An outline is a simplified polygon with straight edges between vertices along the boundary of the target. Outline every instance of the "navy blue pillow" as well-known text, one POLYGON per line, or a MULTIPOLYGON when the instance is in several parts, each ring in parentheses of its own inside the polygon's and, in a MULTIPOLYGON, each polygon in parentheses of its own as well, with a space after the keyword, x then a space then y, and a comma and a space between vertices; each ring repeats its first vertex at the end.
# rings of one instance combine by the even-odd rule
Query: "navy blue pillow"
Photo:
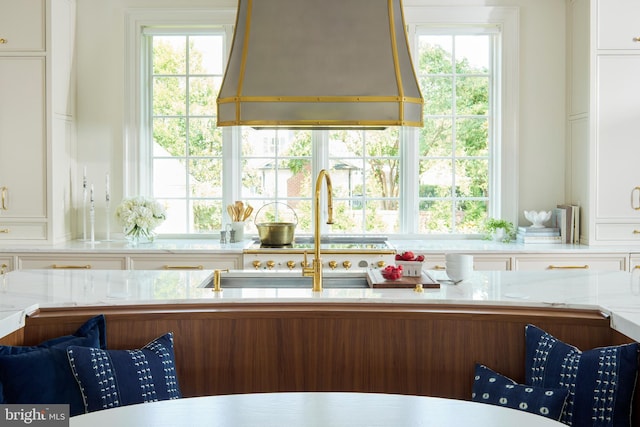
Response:
POLYGON ((67 350, 68 360, 81 392, 87 412, 133 404, 180 398, 181 394, 177 380, 174 358, 173 333, 168 333, 151 342, 142 348, 134 350, 104 350, 93 348, 70 346, 67 350))
POLYGON ((70 415, 84 414, 84 405, 74 377, 68 364, 66 350, 69 345, 102 348, 106 348, 106 327, 104 315, 99 315, 86 321, 74 334, 55 338, 45 341, 36 346, 0 346, 0 403, 11 404, 70 404, 70 415))
POLYGON ((526 347, 525 375, 527 384, 542 387, 566 388, 570 393, 560 421, 566 424, 576 426, 630 426, 633 394, 638 370, 638 356, 640 349, 639 343, 597 348, 587 351, 582 351, 561 341, 532 324, 525 327, 526 347))
POLYGON ((524 411, 556 420, 560 419, 569 391, 565 389, 549 389, 518 384, 510 378, 497 373, 484 365, 476 364, 474 381, 472 393, 472 401, 490 404, 524 411))

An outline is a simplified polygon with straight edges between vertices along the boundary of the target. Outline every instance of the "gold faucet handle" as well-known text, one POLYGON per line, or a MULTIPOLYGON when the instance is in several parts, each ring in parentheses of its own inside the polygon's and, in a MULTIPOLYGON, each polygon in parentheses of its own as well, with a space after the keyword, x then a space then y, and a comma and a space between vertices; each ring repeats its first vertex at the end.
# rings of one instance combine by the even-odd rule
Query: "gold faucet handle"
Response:
POLYGON ((307 251, 304 251, 303 254, 303 261, 301 262, 301 266, 303 269, 311 266, 309 262, 308 263, 307 255, 307 251))
POLYGON ((214 285, 213 292, 218 292, 222 291, 221 286, 221 273, 224 272, 229 272, 229 269, 217 269, 215 270, 214 271, 214 275, 213 279, 214 285))
POLYGON ((313 276, 314 272, 313 267, 312 269, 307 259, 307 251, 303 251, 303 261, 301 262, 302 270, 302 276, 305 277, 309 276, 313 276))

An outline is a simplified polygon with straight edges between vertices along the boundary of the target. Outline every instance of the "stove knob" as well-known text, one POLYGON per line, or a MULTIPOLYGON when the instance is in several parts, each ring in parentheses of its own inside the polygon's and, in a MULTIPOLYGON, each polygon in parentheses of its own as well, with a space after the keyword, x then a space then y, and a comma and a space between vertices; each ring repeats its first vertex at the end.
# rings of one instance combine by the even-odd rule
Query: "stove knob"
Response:
POLYGON ((344 261, 342 264, 344 268, 348 270, 349 269, 351 268, 352 264, 350 261, 344 261))
POLYGON ((333 260, 332 260, 328 262, 328 266, 333 270, 337 267, 337 261, 333 260))
POLYGON ((254 260, 252 263, 253 267, 257 270, 259 269, 261 265, 261 261, 257 260, 254 260))
POLYGON ((381 260, 377 262, 377 266, 380 268, 384 267, 386 263, 385 262, 384 260, 381 260))
POLYGON ((273 269, 275 265, 275 261, 271 260, 270 260, 266 262, 266 265, 269 270, 273 269))
POLYGON ((286 262, 287 267, 291 270, 294 269, 295 265, 295 261, 290 260, 286 262))
POLYGON ((311 263, 307 261, 306 263, 303 261, 301 261, 300 264, 303 268, 307 268, 311 266, 311 263))

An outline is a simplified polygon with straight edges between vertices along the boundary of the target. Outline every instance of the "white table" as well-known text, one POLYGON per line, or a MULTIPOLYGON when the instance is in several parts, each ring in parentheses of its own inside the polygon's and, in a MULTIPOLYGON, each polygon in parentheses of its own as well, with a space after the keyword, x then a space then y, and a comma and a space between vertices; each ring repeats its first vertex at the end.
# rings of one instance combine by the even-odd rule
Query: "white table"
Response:
POLYGON ((531 427, 562 426, 563 424, 543 417, 507 408, 467 401, 431 397, 368 393, 308 392, 304 393, 262 393, 200 397, 133 405, 99 411, 70 418, 70 427, 164 427, 226 426, 231 427, 312 427, 367 427, 382 426, 386 427, 419 426, 448 427, 468 426, 483 427, 531 427))

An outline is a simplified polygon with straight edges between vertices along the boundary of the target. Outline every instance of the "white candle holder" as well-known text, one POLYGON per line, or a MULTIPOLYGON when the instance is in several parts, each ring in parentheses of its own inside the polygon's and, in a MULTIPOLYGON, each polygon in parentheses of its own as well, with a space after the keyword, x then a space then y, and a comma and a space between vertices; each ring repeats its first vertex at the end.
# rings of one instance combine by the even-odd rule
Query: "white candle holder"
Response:
POLYGON ((106 229, 105 238, 104 242, 105 241, 109 242, 112 241, 110 235, 110 202, 108 197, 107 195, 105 210, 105 225, 106 229))
POLYGON ((106 173, 105 178, 105 223, 106 221, 105 227, 106 231, 105 236, 105 241, 111 241, 110 232, 110 177, 109 173, 106 173))
POLYGON ((95 243, 95 208, 93 200, 91 203, 90 210, 90 216, 89 214, 90 220, 90 241, 91 243, 95 243))
POLYGON ((101 242, 95 240, 95 212, 94 191, 93 184, 91 187, 90 198, 89 220, 90 226, 90 240, 85 240, 85 242, 94 245, 101 242))
POLYGON ((86 174, 83 179, 83 190, 82 213, 82 223, 83 231, 82 240, 85 241, 87 240, 87 211, 86 207, 87 203, 87 187, 86 174))

